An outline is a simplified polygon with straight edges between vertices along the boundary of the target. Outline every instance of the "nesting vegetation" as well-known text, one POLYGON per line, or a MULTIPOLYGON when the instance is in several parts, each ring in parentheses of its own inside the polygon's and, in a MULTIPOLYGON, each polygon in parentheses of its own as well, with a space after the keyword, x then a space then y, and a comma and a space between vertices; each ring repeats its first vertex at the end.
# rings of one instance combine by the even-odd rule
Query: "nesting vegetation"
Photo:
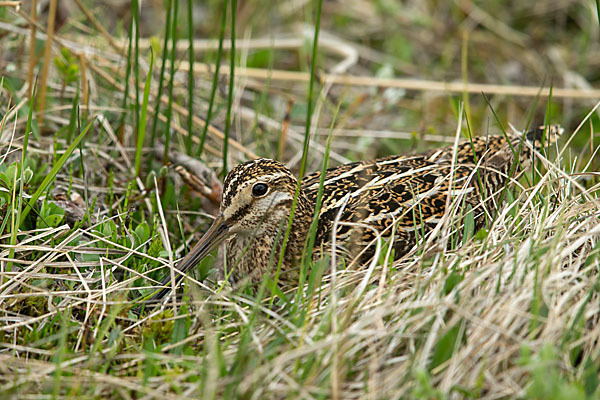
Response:
POLYGON ((0 1, 0 396, 4 398, 154 398, 451 399, 460 398, 591 399, 600 397, 600 218, 598 138, 600 95, 599 2, 558 0, 549 2, 407 0, 402 2, 357 0, 271 1, 52 1, 0 1), (543 124, 560 124, 566 129, 560 141, 537 152, 528 172, 504 190, 497 213, 477 232, 467 218, 460 226, 461 204, 455 204, 428 238, 406 256, 396 261, 383 241, 375 258, 364 265, 340 257, 306 258, 307 282, 295 290, 283 291, 267 279, 258 287, 231 288, 218 272, 223 268, 221 251, 204 260, 163 307, 134 313, 142 298, 153 295, 161 279, 207 228, 218 206, 220 178, 237 163, 259 156, 279 159, 299 175, 350 161, 429 150, 477 135, 498 134, 543 124))

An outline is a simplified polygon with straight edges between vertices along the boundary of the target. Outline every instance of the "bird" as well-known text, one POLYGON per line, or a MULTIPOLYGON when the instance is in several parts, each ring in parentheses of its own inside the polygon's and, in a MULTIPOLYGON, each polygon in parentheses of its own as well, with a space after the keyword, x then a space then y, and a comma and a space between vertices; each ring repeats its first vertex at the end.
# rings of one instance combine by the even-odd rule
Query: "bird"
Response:
MULTIPOLYGON (((498 206, 499 195, 507 184, 524 173, 531 162, 535 149, 554 143, 564 131, 559 125, 547 125, 527 131, 475 137, 460 143, 418 154, 393 156, 335 166, 326 170, 323 177, 320 171, 310 174, 298 181, 290 169, 274 159, 260 158, 239 164, 228 173, 224 181, 219 211, 208 231, 178 264, 175 276, 177 284, 195 266, 218 245, 226 241, 226 263, 232 282, 249 282, 257 285, 266 275, 277 276, 277 283, 284 286, 298 285, 299 265, 315 213, 318 217, 313 252, 318 255, 330 250, 335 236, 336 252, 365 261, 373 257, 378 237, 390 238, 396 260, 404 256, 421 243, 442 219, 452 199, 458 199, 462 209, 472 213, 476 229, 480 229, 498 206), (282 260, 278 266, 287 226, 293 208, 294 212, 282 260), (321 208, 315 209, 322 180, 321 208)), ((160 282, 163 288, 151 298, 151 302, 158 301, 171 291, 171 273, 160 282)))

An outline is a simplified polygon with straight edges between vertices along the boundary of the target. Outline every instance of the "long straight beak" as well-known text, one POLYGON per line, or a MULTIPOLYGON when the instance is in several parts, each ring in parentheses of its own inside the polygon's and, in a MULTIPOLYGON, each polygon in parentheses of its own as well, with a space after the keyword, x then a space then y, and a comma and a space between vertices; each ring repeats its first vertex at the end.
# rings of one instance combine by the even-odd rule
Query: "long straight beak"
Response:
MULTIPOLYGON (((229 228, 220 213, 215 219, 209 229, 199 241, 185 257, 180 261, 176 267, 178 271, 175 274, 175 285, 177 285, 183 278, 188 270, 192 269, 195 266, 219 244, 229 235, 229 228)), ((162 289, 148 300, 148 304, 152 304, 159 300, 171 291, 171 287, 162 289)), ((161 286, 167 286, 171 281, 171 273, 169 272, 161 281, 161 286)))

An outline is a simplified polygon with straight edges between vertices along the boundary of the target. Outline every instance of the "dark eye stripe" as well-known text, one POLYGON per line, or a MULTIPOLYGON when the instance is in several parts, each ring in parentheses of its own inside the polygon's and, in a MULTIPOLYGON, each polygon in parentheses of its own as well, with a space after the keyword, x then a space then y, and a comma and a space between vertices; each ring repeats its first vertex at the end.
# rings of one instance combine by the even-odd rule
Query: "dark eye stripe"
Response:
POLYGON ((250 205, 245 205, 235 212, 227 221, 230 224, 234 224, 240 220, 247 214, 249 209, 250 209, 250 205))

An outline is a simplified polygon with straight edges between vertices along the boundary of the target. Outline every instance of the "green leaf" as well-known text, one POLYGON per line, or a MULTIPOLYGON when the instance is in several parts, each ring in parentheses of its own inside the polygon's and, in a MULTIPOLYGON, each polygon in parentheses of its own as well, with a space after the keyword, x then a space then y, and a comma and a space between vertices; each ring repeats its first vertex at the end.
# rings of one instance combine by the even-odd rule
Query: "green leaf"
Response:
POLYGON ((23 172, 23 178, 24 184, 28 184, 32 179, 34 174, 31 168, 27 167, 23 172))
POLYGON ((7 167, 6 166, 5 171, 0 173, 0 180, 4 187, 10 190, 14 189, 13 188, 15 173, 15 169, 18 177, 19 173, 19 167, 16 161, 7 167))
POLYGON ((142 222, 135 228, 134 232, 137 236, 139 240, 140 241, 136 244, 139 245, 147 241, 150 237, 150 228, 146 222, 142 222))
POLYGON ((99 225, 96 229, 97 232, 103 237, 109 239, 116 240, 117 228, 117 227, 115 223, 112 219, 110 220, 106 220, 99 225))
POLYGON ((456 348, 464 339, 464 330, 460 339, 458 336, 461 331, 461 327, 462 321, 460 321, 451 328, 437 343, 431 363, 430 370, 434 369, 438 366, 450 359, 454 353, 456 348))
POLYGON ((480 241, 480 242, 486 239, 489 233, 487 229, 485 228, 481 228, 483 229, 478 230, 476 234, 475 235, 475 240, 480 241))
POLYGON ((7 189, 11 189, 12 185, 8 177, 4 172, 0 172, 0 183, 3 187, 7 189))
POLYGON ((58 226, 62 220, 65 214, 65 211, 53 202, 43 204, 37 219, 36 224, 36 228, 41 229, 51 227, 53 228, 58 226))
POLYGON ((457 284, 458 284, 464 279, 464 275, 456 272, 457 271, 452 271, 447 277, 445 283, 444 281, 444 285, 443 292, 445 296, 449 294, 454 288, 457 284))

